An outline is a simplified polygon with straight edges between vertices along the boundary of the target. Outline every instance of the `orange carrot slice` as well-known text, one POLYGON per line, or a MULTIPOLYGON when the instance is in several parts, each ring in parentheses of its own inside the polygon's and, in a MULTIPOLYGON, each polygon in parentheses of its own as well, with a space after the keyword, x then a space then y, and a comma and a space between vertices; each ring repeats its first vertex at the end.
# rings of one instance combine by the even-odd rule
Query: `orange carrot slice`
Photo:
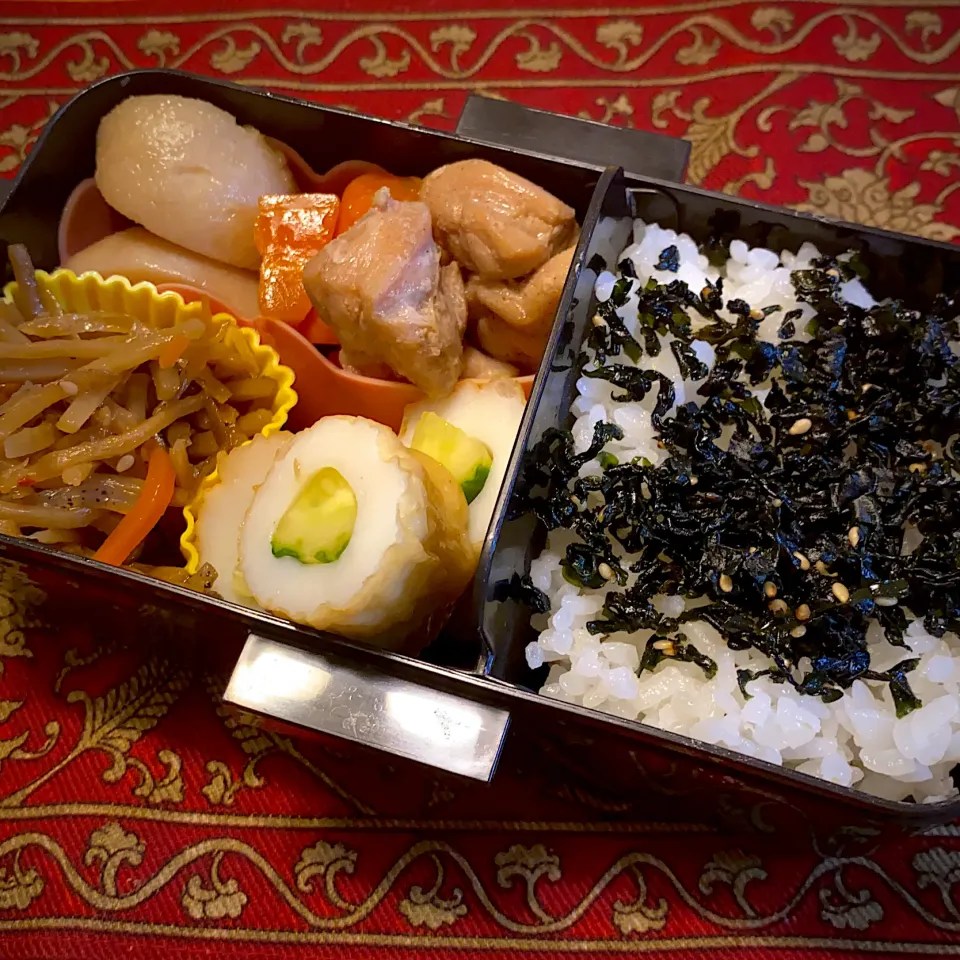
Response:
POLYGON ((141 543, 160 520, 173 498, 176 476, 170 457, 161 446, 156 445, 149 457, 147 475, 143 488, 132 509, 125 515, 94 556, 96 560, 107 564, 121 566, 137 546, 141 543))
POLYGON ((258 216, 255 223, 254 240, 262 258, 260 273, 259 299, 262 315, 296 325, 302 322, 310 309, 310 303, 302 284, 302 267, 333 238, 338 219, 340 199, 332 194, 301 194, 297 195, 268 195, 260 198, 258 216))
POLYGON ((162 349, 158 357, 159 366, 164 369, 173 367, 180 358, 191 342, 189 338, 183 335, 177 335, 172 338, 162 349))
POLYGON ((388 174, 366 173, 352 180, 343 191, 336 231, 337 236, 345 232, 371 208, 374 196, 381 187, 388 187, 394 200, 403 201, 419 201, 421 180, 415 177, 402 178, 388 174))

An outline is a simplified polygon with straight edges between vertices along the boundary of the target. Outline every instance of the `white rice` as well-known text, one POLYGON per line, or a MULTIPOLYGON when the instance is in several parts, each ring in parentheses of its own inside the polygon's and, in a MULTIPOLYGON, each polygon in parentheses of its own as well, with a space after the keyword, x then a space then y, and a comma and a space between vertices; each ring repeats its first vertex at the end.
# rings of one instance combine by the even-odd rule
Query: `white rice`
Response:
MULTIPOLYGON (((551 598, 551 613, 533 618, 540 637, 526 648, 530 668, 551 665, 541 694, 679 733, 888 799, 935 802, 958 794, 949 773, 960 760, 960 638, 948 633, 941 640, 928 635, 919 619, 911 622, 905 638, 910 650, 888 644, 879 623, 872 622, 867 637, 873 670, 883 671, 908 658, 921 658, 908 680, 924 706, 898 719, 888 683, 859 679, 831 705, 764 677, 746 683, 747 699, 737 685, 737 670, 761 671, 774 664, 757 650, 731 651, 715 628, 702 621, 682 625, 687 639, 719 667, 712 680, 695 664, 668 660, 638 676, 637 671, 650 632, 591 636, 585 623, 597 618, 613 583, 596 590, 578 588, 565 580, 559 563, 575 534, 561 528, 551 533, 544 551, 531 566, 532 583, 551 598)), ((762 322, 757 337, 774 343, 785 312, 800 308, 796 339, 815 310, 796 298, 790 271, 806 269, 820 253, 809 243, 795 253, 776 253, 734 241, 724 271, 724 301, 743 299, 754 309, 776 304, 781 308, 762 322)), ((656 390, 639 403, 613 403, 609 381, 582 377, 573 407, 576 452, 587 450, 597 421, 615 422, 625 435, 603 448, 623 462, 642 455, 655 464, 664 459, 651 418, 656 390)), ((688 236, 637 221, 632 245, 624 252, 636 268, 635 290, 652 278, 664 283, 680 279, 697 292, 720 276, 688 236), (663 249, 676 244, 680 255, 679 271, 669 273, 654 269, 663 249)), ((683 380, 671 350, 662 350, 656 358, 642 357, 639 364, 667 375, 675 384, 677 403, 697 401, 696 390, 683 380)), ((876 303, 858 279, 844 285, 845 298, 866 308, 876 303)), ((676 617, 686 606, 683 597, 659 596, 653 602, 660 612, 676 617)), ((608 300, 618 276, 604 272, 595 283, 598 301, 608 300)), ((637 327, 636 297, 634 293, 618 312, 632 333, 637 327)), ((713 361, 713 348, 703 341, 693 347, 708 367, 713 361)), ((596 459, 580 469, 581 476, 602 472, 596 459)), ((619 355, 616 363, 631 364, 629 357, 619 355)), ((694 328, 703 319, 691 312, 694 328)))

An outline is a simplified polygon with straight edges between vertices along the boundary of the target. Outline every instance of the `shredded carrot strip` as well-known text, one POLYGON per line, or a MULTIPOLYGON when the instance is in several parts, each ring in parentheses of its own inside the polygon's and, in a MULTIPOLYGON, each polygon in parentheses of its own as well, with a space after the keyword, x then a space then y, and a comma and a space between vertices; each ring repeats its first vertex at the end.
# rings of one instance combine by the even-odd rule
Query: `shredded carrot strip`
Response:
POLYGON ((130 512, 125 515, 97 552, 94 559, 104 563, 120 566, 158 523, 173 498, 176 476, 172 462, 166 451, 158 445, 152 451, 149 458, 147 474, 142 490, 130 512))
POLYGON ((164 369, 173 367, 175 365, 191 342, 189 338, 184 335, 177 335, 172 338, 163 348, 159 354, 158 359, 159 366, 164 369))

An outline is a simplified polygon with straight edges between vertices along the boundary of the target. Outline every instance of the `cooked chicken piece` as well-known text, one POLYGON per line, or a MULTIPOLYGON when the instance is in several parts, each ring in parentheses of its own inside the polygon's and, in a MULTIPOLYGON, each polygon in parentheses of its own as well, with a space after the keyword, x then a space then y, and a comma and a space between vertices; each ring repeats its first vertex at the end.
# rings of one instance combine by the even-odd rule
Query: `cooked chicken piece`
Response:
POLYGON ((369 358, 362 354, 353 354, 341 349, 338 358, 340 367, 348 372, 371 378, 390 381, 398 381, 402 379, 386 364, 369 358))
POLYGON ((478 319, 476 327, 476 337, 483 351, 498 360, 516 366, 522 374, 534 373, 538 367, 546 345, 549 331, 532 334, 512 326, 493 314, 488 314, 478 319))
POLYGON ((465 281, 465 294, 467 306, 468 324, 468 329, 472 335, 479 319, 489 314, 490 310, 480 301, 479 292, 484 282, 475 274, 468 276, 465 281))
POLYGON ((515 281, 494 281, 471 277, 467 285, 468 307, 472 312, 477 309, 476 305, 493 313, 511 325, 530 333, 548 331, 553 322, 575 250, 571 247, 553 257, 527 278, 515 281))
POLYGON ((513 279, 529 274, 567 246, 576 227, 574 210, 531 182, 484 160, 466 160, 438 168, 423 180, 420 199, 430 208, 437 240, 466 269, 485 279, 513 279))
POLYGON ((519 375, 518 369, 511 364, 494 359, 474 347, 466 346, 464 350, 464 361, 460 379, 491 380, 495 379, 512 378, 519 375))
POLYGON ((344 366, 361 371, 374 369, 382 363, 432 397, 449 393, 460 376, 463 361, 462 339, 466 323, 466 300, 459 267, 455 262, 440 268, 440 251, 433 239, 429 209, 421 202, 394 202, 387 191, 379 191, 372 209, 347 231, 327 245, 303 269, 304 286, 320 317, 334 330, 343 348, 344 366))

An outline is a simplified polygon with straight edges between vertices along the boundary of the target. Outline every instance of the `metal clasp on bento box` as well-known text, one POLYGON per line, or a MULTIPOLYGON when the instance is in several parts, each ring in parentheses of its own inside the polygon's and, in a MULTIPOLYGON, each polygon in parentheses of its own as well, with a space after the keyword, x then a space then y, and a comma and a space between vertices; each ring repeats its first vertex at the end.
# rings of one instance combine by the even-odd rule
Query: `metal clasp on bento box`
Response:
POLYGON ((223 696, 230 705, 317 732, 338 737, 484 782, 492 778, 509 722, 509 713, 499 708, 481 704, 365 668, 333 661, 325 656, 250 634, 223 696))

